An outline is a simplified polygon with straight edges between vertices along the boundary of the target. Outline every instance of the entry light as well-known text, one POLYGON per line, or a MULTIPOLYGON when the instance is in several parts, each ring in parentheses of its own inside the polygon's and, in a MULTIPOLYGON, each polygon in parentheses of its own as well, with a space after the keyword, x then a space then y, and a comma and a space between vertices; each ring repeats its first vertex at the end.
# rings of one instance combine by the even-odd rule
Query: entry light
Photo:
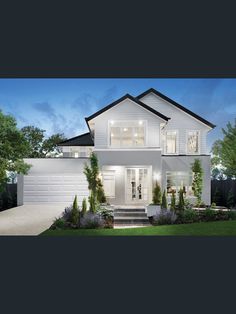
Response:
POLYGON ((110 122, 113 126, 114 122, 112 119, 110 122))
POLYGON ((133 135, 136 137, 139 135, 136 133, 133 135))
POLYGON ((139 123, 139 125, 142 125, 143 123, 144 122, 140 120, 139 123))
POLYGON ((125 132, 129 130, 126 128, 123 129, 125 132))
POLYGON ((154 180, 156 181, 160 181, 161 177, 161 174, 159 173, 154 173, 154 180))
POLYGON ((111 133, 111 137, 115 136, 113 135, 115 134, 111 133))

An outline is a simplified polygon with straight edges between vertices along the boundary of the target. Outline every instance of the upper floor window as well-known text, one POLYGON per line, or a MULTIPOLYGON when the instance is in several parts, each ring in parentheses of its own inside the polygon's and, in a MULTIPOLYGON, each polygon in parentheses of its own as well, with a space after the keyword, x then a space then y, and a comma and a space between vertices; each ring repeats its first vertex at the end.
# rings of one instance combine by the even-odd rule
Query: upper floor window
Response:
POLYGON ((190 154, 198 154, 199 152, 199 131, 193 130, 195 131, 188 131, 187 134, 187 153, 190 154))
POLYGON ((145 130, 146 126, 145 121, 110 121, 110 133, 109 131, 110 137, 110 146, 113 147, 140 147, 145 146, 145 130))
POLYGON ((177 154, 177 131, 169 130, 167 131, 166 132, 166 154, 177 154))

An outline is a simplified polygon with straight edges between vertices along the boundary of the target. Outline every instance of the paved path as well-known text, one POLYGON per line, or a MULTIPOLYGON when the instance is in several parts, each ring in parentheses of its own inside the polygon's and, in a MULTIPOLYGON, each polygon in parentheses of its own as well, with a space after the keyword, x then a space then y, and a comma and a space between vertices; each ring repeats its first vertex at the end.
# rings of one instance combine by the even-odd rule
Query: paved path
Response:
POLYGON ((36 205, 24 205, 0 212, 0 235, 37 235, 50 227, 55 218, 60 216, 63 211, 65 207, 65 204, 38 204, 36 205))

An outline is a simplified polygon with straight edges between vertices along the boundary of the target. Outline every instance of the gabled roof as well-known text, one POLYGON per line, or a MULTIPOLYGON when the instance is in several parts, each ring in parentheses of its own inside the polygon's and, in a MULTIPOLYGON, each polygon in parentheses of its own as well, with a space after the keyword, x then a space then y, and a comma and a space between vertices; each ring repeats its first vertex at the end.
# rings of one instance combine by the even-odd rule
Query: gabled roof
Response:
POLYGON ((152 93, 156 95, 180 109, 188 114, 192 116, 196 119, 200 121, 205 124, 211 128, 214 128, 215 126, 215 125, 201 117, 190 110, 179 104, 173 100, 163 94, 159 92, 153 88, 151 88, 149 89, 138 96, 136 97, 139 99, 140 99, 149 94, 152 93))
POLYGON ((90 132, 83 134, 69 139, 59 143, 58 146, 94 146, 94 143, 92 138, 90 134, 90 132))
POLYGON ((138 99, 134 97, 129 94, 127 94, 125 95, 119 99, 108 105, 85 119, 88 124, 88 121, 96 117, 106 111, 110 109, 126 99, 130 99, 131 100, 143 108, 147 110, 156 115, 162 119, 166 121, 167 121, 171 118, 169 118, 155 110, 142 102, 138 99))

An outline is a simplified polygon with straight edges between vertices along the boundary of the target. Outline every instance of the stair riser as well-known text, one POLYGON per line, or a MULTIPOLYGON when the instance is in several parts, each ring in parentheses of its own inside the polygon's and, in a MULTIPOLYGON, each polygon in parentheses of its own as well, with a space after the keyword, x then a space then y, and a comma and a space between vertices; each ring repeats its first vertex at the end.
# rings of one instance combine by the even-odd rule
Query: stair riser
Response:
POLYGON ((134 212, 136 213, 132 212, 130 213, 122 212, 115 212, 114 215, 114 217, 118 217, 122 216, 120 217, 126 217, 124 216, 131 217, 129 216, 134 217, 141 217, 145 218, 147 217, 146 213, 138 213, 134 212))
POLYGON ((114 220, 114 224, 135 224, 133 225, 137 224, 144 223, 149 223, 149 221, 146 217, 146 219, 116 219, 114 220))
POLYGON ((130 212, 140 212, 145 213, 145 209, 116 209, 115 208, 114 213, 119 212, 129 213, 130 212))

